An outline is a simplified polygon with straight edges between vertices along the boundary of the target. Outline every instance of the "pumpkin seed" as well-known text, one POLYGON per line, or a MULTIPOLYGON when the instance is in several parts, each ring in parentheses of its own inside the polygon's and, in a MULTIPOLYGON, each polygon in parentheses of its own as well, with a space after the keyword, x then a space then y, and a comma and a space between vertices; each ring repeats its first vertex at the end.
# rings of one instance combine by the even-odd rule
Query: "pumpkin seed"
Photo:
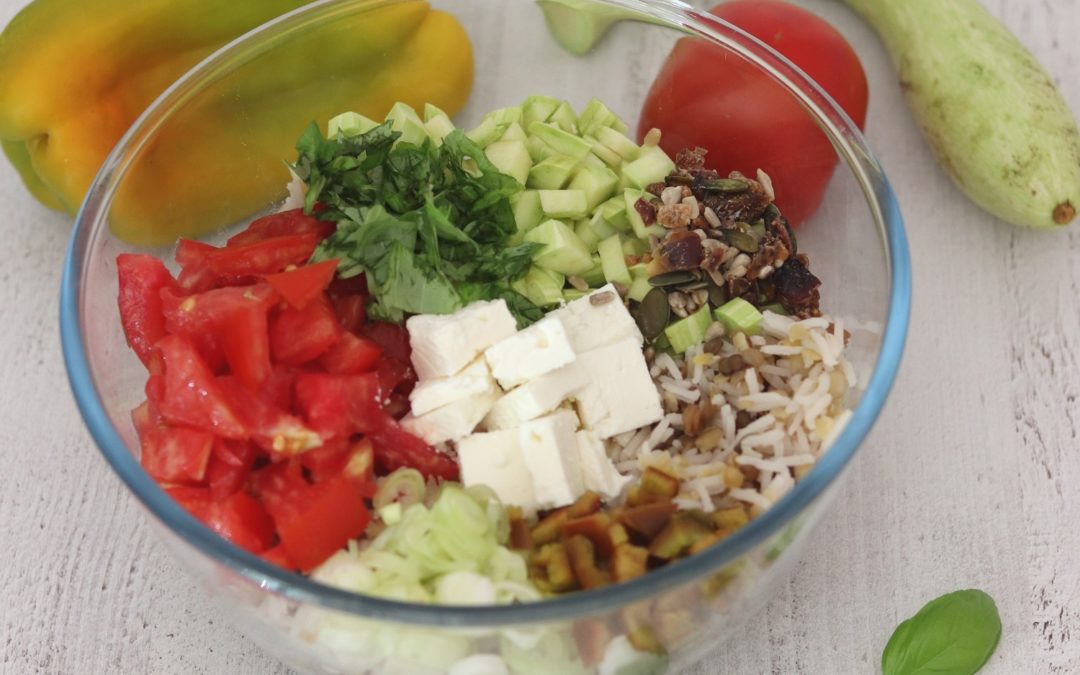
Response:
POLYGON ((719 178, 710 180, 700 181, 697 186, 701 189, 711 192, 717 192, 727 194, 735 194, 747 191, 750 187, 750 183, 747 180, 727 178, 719 178))
POLYGON ((708 295, 710 304, 715 307, 719 307, 723 305, 729 300, 728 293, 726 286, 717 285, 711 277, 708 284, 708 295))
POLYGON ((759 249, 759 241, 749 232, 738 230, 730 230, 725 232, 725 237, 730 245, 745 253, 756 253, 759 249))
POLYGON ((680 291, 688 292, 695 291, 706 288, 708 282, 704 279, 697 279, 685 285, 678 286, 680 291))
POLYGON ((654 287, 660 287, 675 286, 691 282, 698 278, 694 273, 687 270, 678 270, 653 276, 649 278, 650 285, 654 287))
POLYGON ((637 315, 638 324, 645 339, 651 341, 661 335, 668 324, 671 314, 671 308, 668 302, 667 294, 661 288, 654 288, 647 293, 640 304, 637 315))

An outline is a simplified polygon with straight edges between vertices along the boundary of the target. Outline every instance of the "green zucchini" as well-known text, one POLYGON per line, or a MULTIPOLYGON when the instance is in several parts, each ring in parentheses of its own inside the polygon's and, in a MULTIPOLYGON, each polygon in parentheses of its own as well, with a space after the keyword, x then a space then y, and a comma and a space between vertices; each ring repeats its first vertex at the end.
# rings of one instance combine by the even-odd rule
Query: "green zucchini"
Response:
POLYGON ((1061 227, 1073 221, 1080 206, 1080 133, 1068 106, 1048 75, 1029 51, 976 0, 843 0, 872 26, 882 39, 898 71, 900 85, 925 138, 944 169, 973 201, 997 217, 1017 225, 1041 228, 1061 227))

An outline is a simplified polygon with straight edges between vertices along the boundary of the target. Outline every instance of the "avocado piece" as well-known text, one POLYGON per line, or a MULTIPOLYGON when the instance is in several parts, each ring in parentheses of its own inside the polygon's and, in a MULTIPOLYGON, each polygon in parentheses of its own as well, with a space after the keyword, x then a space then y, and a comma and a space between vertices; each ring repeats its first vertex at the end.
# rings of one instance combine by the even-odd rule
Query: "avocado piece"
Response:
POLYGON ((583 166, 575 174, 568 187, 570 189, 579 189, 583 191, 586 198, 587 210, 590 214, 603 202, 613 195, 620 178, 610 169, 605 166, 583 166))
POLYGON ((515 178, 520 184, 525 185, 532 167, 532 161, 524 142, 511 140, 501 140, 489 144, 484 148, 484 152, 489 161, 501 172, 515 178))
POLYGON ((574 231, 560 220, 549 219, 527 232, 524 236, 525 241, 542 244, 543 248, 534 254, 533 263, 540 267, 567 275, 582 275, 592 270, 593 262, 588 247, 574 231))
POLYGON ((658 182, 662 182, 675 168, 675 164, 659 146, 645 146, 640 149, 640 153, 637 159, 623 165, 621 171, 621 176, 629 187, 644 190, 648 185, 658 182))
POLYGON ((647 571, 648 549, 627 543, 616 546, 612 560, 613 577, 617 581, 626 581, 644 575, 647 571))
POLYGON ((331 118, 328 122, 328 127, 327 138, 335 138, 339 133, 346 137, 355 137, 363 134, 379 125, 379 123, 361 114, 354 112, 345 112, 331 118))
POLYGON ((578 166, 579 162, 573 158, 565 155, 552 155, 537 162, 530 170, 526 184, 528 188, 543 189, 561 189, 567 185, 578 166))
POLYGON ((616 234, 598 243, 598 252, 605 278, 608 282, 617 283, 627 286, 633 283, 625 262, 620 235, 616 234))
POLYGON ((566 508, 552 512, 539 521, 537 525, 532 529, 531 536, 534 545, 541 546, 558 540, 560 536, 561 527, 569 518, 569 514, 566 508))
POLYGON ((681 354, 691 347, 704 341, 707 330, 713 323, 713 318, 707 303, 692 314, 668 326, 664 331, 674 351, 681 354))
POLYGON ((517 232, 523 234, 538 225, 544 219, 538 192, 526 189, 510 197, 511 204, 515 222, 517 226, 517 232))
POLYGON ((585 217, 588 212, 587 201, 585 191, 578 189, 546 190, 541 188, 539 195, 542 209, 547 216, 553 218, 568 218, 575 219, 585 217))
POLYGON ((531 122, 526 129, 529 135, 540 139, 557 153, 573 157, 577 160, 583 160, 593 147, 589 142, 569 132, 550 122, 531 122))
POLYGON ((595 136, 600 143, 618 155, 622 161, 628 162, 632 162, 637 159, 641 154, 641 148, 630 139, 612 128, 602 127, 596 131, 595 136))
POLYGON ((404 142, 416 145, 422 144, 425 139, 429 138, 423 122, 412 107, 404 103, 399 102, 394 104, 386 116, 385 120, 391 122, 393 130, 402 133, 397 142, 404 142))

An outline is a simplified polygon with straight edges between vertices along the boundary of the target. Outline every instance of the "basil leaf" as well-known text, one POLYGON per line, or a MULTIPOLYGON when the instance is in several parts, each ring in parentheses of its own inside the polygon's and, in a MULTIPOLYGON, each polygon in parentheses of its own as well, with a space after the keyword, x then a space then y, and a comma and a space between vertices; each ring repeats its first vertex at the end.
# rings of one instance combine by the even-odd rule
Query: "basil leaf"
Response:
POLYGON ((994 651, 1000 637, 1001 625, 999 614, 992 598, 980 590, 970 589, 949 593, 929 602, 916 614, 898 626, 883 651, 881 664, 884 675, 973 675, 984 665, 994 651))

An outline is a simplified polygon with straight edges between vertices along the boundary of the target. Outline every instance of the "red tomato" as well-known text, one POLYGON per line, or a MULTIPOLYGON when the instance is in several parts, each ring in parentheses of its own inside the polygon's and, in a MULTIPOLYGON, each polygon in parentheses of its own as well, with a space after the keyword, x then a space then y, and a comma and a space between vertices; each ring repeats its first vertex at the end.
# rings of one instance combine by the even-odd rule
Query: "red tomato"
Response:
POLYGON ((343 332, 340 341, 320 357, 319 364, 328 372, 332 374, 352 374, 370 371, 378 362, 382 354, 382 349, 372 341, 356 336, 350 332, 343 332))
POLYGON ((324 438, 345 437, 355 433, 369 433, 383 426, 389 418, 380 406, 380 390, 377 376, 373 373, 357 375, 334 375, 319 373, 299 373, 295 379, 294 392, 297 408, 301 411, 308 424, 324 438))
POLYGON ((134 254, 120 254, 116 259, 119 285, 118 301, 121 320, 127 343, 144 363, 149 366, 154 344, 166 334, 166 326, 162 310, 161 289, 177 289, 177 284, 160 260, 151 256, 134 254))
POLYGON ((303 233, 260 240, 246 245, 217 248, 188 240, 181 240, 177 253, 178 259, 186 260, 179 278, 179 285, 187 291, 202 291, 219 286, 252 283, 257 277, 282 272, 290 265, 302 265, 309 259, 320 239, 317 233, 303 233))
POLYGON ((217 382, 225 399, 236 413, 250 433, 252 440, 276 458, 297 454, 321 445, 323 441, 316 432, 304 425, 302 421, 275 405, 273 401, 261 391, 252 392, 233 376, 218 377, 217 382))
POLYGON ((297 309, 302 309, 313 300, 322 295, 333 278, 338 262, 337 260, 329 260, 314 264, 306 265, 284 272, 265 276, 265 280, 292 306, 297 309))
MULTIPOLYGON (((699 146, 709 150, 705 165, 725 175, 735 169, 752 178, 759 167, 771 176, 778 206, 791 223, 802 223, 818 208, 838 159, 828 139, 790 94, 763 72, 724 49, 698 39, 684 38, 676 45, 651 88, 643 106, 638 129, 639 140, 651 127, 661 129, 661 146, 672 158, 681 149, 699 146)), ((861 129, 865 121, 868 93, 866 78, 855 52, 834 28, 810 12, 778 0, 734 0, 715 7, 709 11, 753 35, 791 60, 831 95, 861 129)))
POLYGON ((252 286, 220 288, 181 298, 168 290, 161 292, 167 327, 171 333, 185 336, 192 340, 209 363, 214 364, 219 351, 234 374, 250 387, 255 388, 261 385, 271 373, 267 316, 270 308, 277 300, 277 294, 269 284, 260 284, 252 286))
POLYGON ((320 240, 333 233, 336 228, 334 223, 321 221, 313 216, 304 215, 303 209, 296 209, 273 214, 255 220, 242 232, 230 238, 227 243, 227 247, 244 246, 276 237, 300 234, 316 234, 320 240))
POLYGON ((301 309, 285 307, 274 316, 270 323, 269 334, 271 352, 276 363, 292 366, 302 365, 317 358, 337 343, 341 338, 343 331, 328 301, 323 297, 301 309))
POLYGON ((205 431, 178 427, 156 426, 139 435, 141 439, 141 456, 140 461, 144 469, 159 482, 171 484, 200 484, 205 478, 214 440, 213 435, 205 431))
POLYGON ((222 439, 215 439, 206 471, 206 483, 212 497, 216 499, 223 499, 241 489, 245 483, 255 462, 257 453, 254 446, 244 441, 230 441, 222 439))
POLYGON ((344 329, 355 334, 360 333, 366 322, 366 297, 362 295, 350 294, 351 295, 333 296, 332 301, 334 309, 340 323, 344 329))
POLYGON ((212 432, 224 438, 243 439, 248 436, 247 430, 226 400, 213 374, 201 358, 193 345, 188 339, 173 334, 158 340, 157 347, 163 356, 165 365, 164 388, 160 409, 165 419, 171 422, 212 432))
POLYGON ((206 488, 176 487, 166 488, 166 492, 175 499, 190 513, 210 528, 232 543, 253 553, 260 553, 267 550, 274 541, 274 524, 261 504, 245 492, 237 492, 222 501, 215 500, 206 488))
POLYGON ((303 477, 301 464, 294 460, 268 465, 253 472, 250 477, 250 486, 253 492, 258 498, 279 528, 283 523, 293 520, 302 512, 310 490, 310 485, 303 477))
POLYGON ((407 331, 403 325, 383 322, 373 322, 366 325, 362 332, 364 336, 372 340, 382 348, 385 355, 404 363, 411 363, 411 348, 407 331))
POLYGON ((282 568, 292 572, 299 571, 299 567, 292 561, 287 552, 281 544, 280 544, 262 553, 260 557, 269 562, 282 568))
POLYGON ((391 420, 372 434, 371 438, 374 444, 376 462, 381 472, 388 473, 402 467, 413 467, 426 477, 435 477, 447 480, 458 480, 459 468, 456 462, 448 456, 441 454, 421 439, 408 432, 395 421, 391 420))
POLYGON ((374 473, 373 447, 370 440, 366 439, 350 442, 345 439, 335 439, 327 442, 322 447, 303 453, 299 458, 302 465, 307 469, 312 480, 317 483, 334 476, 345 475, 361 486, 372 482, 374 473))
POLYGON ((363 497, 355 484, 345 476, 338 476, 316 485, 310 493, 303 510, 297 517, 279 526, 278 532, 282 544, 290 559, 304 572, 314 569, 353 538, 358 537, 366 528, 370 520, 370 514, 363 497))

